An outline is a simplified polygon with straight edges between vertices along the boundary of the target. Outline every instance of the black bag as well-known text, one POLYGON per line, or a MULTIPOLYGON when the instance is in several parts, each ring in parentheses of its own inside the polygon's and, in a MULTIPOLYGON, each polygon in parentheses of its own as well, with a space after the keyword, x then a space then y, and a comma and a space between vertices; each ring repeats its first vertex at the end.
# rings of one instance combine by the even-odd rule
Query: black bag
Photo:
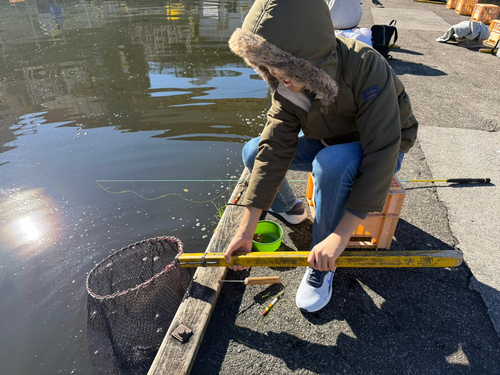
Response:
POLYGON ((394 46, 398 38, 397 28, 395 27, 396 23, 396 20, 392 20, 388 25, 373 25, 371 29, 372 33, 372 42, 373 48, 379 52, 383 56, 388 59, 392 59, 392 56, 389 55, 390 48, 394 46), (392 39, 394 39, 392 43, 391 42, 392 39))

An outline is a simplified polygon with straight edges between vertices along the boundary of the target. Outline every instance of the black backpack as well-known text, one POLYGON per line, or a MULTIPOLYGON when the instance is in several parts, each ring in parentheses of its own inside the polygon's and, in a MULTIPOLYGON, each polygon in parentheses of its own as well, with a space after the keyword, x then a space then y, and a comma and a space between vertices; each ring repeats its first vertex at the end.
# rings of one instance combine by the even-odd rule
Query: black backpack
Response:
POLYGON ((396 20, 392 20, 388 25, 373 25, 371 29, 372 33, 372 42, 373 48, 379 52, 383 56, 388 59, 392 59, 392 56, 389 55, 390 48, 394 46, 398 38, 397 28, 395 27, 396 23, 396 20), (391 39, 394 39, 392 43, 391 44, 391 39))

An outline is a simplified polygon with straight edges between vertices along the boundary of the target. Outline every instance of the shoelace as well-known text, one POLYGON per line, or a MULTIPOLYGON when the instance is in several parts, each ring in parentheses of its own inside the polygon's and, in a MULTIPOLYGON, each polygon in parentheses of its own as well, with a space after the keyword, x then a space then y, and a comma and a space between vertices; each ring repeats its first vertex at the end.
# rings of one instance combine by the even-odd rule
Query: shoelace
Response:
POLYGON ((320 287, 322 285, 324 277, 329 272, 327 271, 321 271, 313 269, 312 270, 310 274, 308 280, 310 285, 312 285, 316 287, 320 287))

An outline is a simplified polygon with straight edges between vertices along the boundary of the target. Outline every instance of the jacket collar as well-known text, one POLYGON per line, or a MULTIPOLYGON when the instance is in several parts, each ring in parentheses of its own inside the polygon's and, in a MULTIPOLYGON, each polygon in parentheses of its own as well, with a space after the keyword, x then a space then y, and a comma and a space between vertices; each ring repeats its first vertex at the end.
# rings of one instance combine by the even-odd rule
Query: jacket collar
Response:
POLYGON ((269 73, 269 68, 280 69, 291 80, 304 86, 306 90, 313 92, 323 105, 327 105, 334 101, 338 92, 338 88, 337 84, 332 77, 323 70, 315 66, 303 58, 296 57, 273 44, 267 41, 261 36, 253 33, 249 31, 237 28, 229 40, 230 49, 237 55, 243 58, 247 64, 253 68, 269 85, 274 92, 277 89, 279 81, 269 73))

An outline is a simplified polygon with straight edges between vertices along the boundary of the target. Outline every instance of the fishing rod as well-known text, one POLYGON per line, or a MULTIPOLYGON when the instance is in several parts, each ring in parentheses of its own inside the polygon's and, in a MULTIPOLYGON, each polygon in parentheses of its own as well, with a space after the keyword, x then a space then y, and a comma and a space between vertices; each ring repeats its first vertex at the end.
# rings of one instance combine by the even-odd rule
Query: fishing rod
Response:
MULTIPOLYGON (((130 183, 139 182, 247 182, 251 180, 247 179, 185 179, 167 179, 165 180, 96 180, 97 183, 105 183, 126 182, 130 183)), ((437 182, 460 183, 479 183, 486 184, 491 182, 491 178, 456 178, 454 179, 401 179, 398 181, 407 183, 412 182, 437 182)), ((288 180, 288 182, 304 183, 308 182, 308 180, 288 180)))
POLYGON ((457 178, 455 179, 420 179, 398 180, 401 182, 439 182, 458 183, 476 183, 485 184, 490 183, 491 179, 489 178, 457 178))

